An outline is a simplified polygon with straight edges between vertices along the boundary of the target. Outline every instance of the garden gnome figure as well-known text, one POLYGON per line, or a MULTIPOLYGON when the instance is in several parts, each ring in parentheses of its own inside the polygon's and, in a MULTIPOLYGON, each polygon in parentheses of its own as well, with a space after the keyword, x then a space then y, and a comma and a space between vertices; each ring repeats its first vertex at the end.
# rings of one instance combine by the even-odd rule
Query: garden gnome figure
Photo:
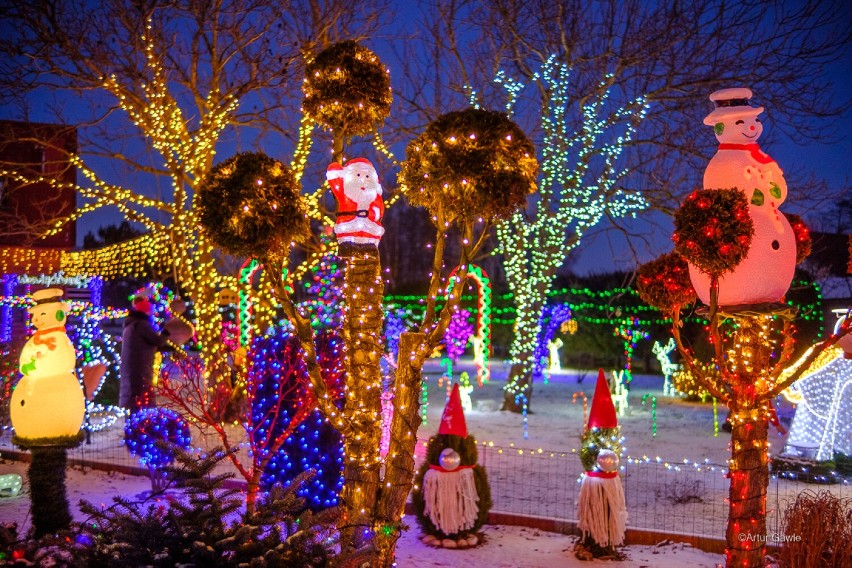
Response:
POLYGON ((377 247, 384 232, 381 222, 384 212, 384 206, 382 198, 382 188, 376 171, 370 161, 364 158, 356 158, 347 162, 342 166, 336 162, 329 165, 326 175, 338 205, 337 217, 334 232, 339 243, 349 243, 357 245, 367 245, 377 247))
POLYGON ((10 416, 17 438, 27 440, 72 437, 79 435, 85 412, 85 399, 83 391, 75 373, 76 355, 74 347, 66 333, 65 323, 68 305, 61 301, 62 289, 49 288, 36 291, 31 295, 36 304, 28 309, 36 331, 23 347, 19 360, 19 369, 23 376, 13 391, 10 407, 10 416))
MULTIPOLYGON (((736 188, 743 192, 749 204, 749 213, 754 225, 754 233, 747 257, 731 271, 720 276, 718 305, 729 306, 781 302, 793 278, 796 261, 796 246, 795 235, 786 217, 778 208, 787 197, 787 186, 783 172, 775 161, 762 151, 757 141, 764 129, 758 116, 765 109, 749 106, 752 90, 745 88, 729 88, 714 92, 710 96, 716 107, 704 120, 704 124, 712 126, 719 144, 718 150, 708 164, 704 176, 704 189, 725 189, 736 188)), ((690 277, 700 299, 706 304, 710 303, 710 277, 690 264, 690 277)))
POLYGON ((575 547, 575 556, 584 559, 607 555, 617 555, 614 548, 624 543, 627 515, 625 498, 622 484, 618 473, 620 457, 620 430, 605 374, 601 368, 598 376, 587 426, 582 438, 581 459, 585 472, 581 485, 578 501, 578 526, 582 533, 582 537, 575 547))
POLYGON ((423 542, 432 546, 450 548, 465 548, 478 544, 478 537, 474 534, 484 523, 491 505, 490 492, 484 470, 477 462, 475 439, 468 436, 459 387, 455 384, 443 413, 438 433, 429 440, 427 451, 427 461, 418 474, 420 489, 416 490, 413 498, 418 520, 425 534, 423 542))

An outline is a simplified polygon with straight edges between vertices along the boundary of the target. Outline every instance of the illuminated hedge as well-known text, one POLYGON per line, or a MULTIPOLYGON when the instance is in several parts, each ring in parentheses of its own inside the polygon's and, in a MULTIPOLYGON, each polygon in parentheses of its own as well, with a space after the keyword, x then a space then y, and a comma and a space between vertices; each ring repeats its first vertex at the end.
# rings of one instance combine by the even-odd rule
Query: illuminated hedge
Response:
POLYGON ((288 250, 290 242, 304 240, 310 234, 306 211, 298 184, 291 171, 280 163, 262 153, 241 153, 215 166, 199 188, 196 197, 200 222, 211 241, 227 253, 238 256, 263 257, 271 251, 288 250))
POLYGON ((516 210, 525 206, 526 197, 535 191, 538 168, 534 147, 522 130, 503 113, 472 108, 444 114, 428 125, 424 133, 409 144, 399 177, 401 188, 412 205, 425 207, 434 217, 439 217, 448 223, 469 221, 473 218, 506 218, 516 210))
POLYGON ((754 232, 753 222, 749 214, 748 203, 743 193, 736 189, 712 189, 693 192, 674 215, 675 231, 673 237, 675 244, 675 250, 704 273, 717 276, 734 269, 747 255, 754 232))
POLYGON ((345 41, 333 45, 320 52, 306 67, 306 75, 303 85, 304 98, 302 106, 308 117, 322 126, 346 137, 367 134, 375 130, 389 114, 392 101, 392 94, 388 72, 375 53, 353 41, 345 41))

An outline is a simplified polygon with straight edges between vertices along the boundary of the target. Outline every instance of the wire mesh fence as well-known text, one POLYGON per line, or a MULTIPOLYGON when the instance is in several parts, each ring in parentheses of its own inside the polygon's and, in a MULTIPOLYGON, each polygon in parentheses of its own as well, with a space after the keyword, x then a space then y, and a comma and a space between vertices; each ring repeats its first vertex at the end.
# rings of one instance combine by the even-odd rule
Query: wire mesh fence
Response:
MULTIPOLYGON (((624 459, 622 477, 628 513, 628 527, 673 533, 720 538, 725 534, 728 511, 729 482, 725 465, 706 463, 670 463, 662 461, 624 459)), ((484 445, 479 447, 479 462, 487 470, 493 503, 492 511, 532 516, 575 522, 582 469, 577 452, 534 450, 484 445)), ((804 490, 827 490, 841 498, 852 498, 852 485, 847 481, 829 485, 816 485, 771 475, 767 492, 767 532, 769 536, 782 534, 784 512, 804 490)))
MULTIPOLYGON (((719 538, 724 537, 728 510, 729 483, 726 466, 717 464, 684 462, 676 463, 645 459, 637 460, 622 459, 622 477, 628 512, 628 527, 679 534, 719 538)), ((575 523, 582 468, 577 451, 551 451, 480 445, 478 461, 486 469, 493 501, 492 511, 575 523)), ((139 469, 139 464, 123 444, 123 420, 119 420, 113 427, 91 433, 90 438, 79 446, 68 451, 68 458, 102 469, 139 469)), ((827 485, 816 485, 771 475, 767 495, 767 535, 782 534, 784 512, 802 491, 826 490, 842 498, 852 498, 852 485, 848 481, 827 485)), ((0 454, 15 450, 8 430, 0 434, 0 454)), ((212 447, 216 445, 216 439, 196 440, 197 445, 212 447)))

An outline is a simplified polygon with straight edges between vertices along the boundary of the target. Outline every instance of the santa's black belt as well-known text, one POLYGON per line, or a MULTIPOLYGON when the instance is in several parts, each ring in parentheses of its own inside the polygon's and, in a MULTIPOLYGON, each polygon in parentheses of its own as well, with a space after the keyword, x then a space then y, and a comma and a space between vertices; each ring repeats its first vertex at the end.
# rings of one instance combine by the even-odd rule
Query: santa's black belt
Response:
POLYGON ((358 210, 356 211, 338 211, 336 215, 337 218, 348 216, 366 218, 368 217, 369 211, 367 210, 358 210))

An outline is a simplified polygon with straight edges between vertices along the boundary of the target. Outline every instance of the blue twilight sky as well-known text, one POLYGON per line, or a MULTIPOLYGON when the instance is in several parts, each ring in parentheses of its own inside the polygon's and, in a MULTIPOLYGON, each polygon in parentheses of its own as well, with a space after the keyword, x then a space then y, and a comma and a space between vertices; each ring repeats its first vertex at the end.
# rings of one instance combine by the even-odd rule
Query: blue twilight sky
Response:
MULTIPOLYGON (((613 270, 629 270, 635 267, 637 255, 640 262, 647 261, 672 248, 670 240, 671 222, 665 216, 644 214, 634 221, 625 223, 628 230, 645 236, 647 240, 631 238, 605 224, 589 231, 567 265, 574 273, 583 274, 605 272, 613 270)), ((834 131, 822 141, 800 140, 782 140, 768 141, 772 126, 772 108, 767 108, 763 116, 766 126, 762 148, 773 157, 788 174, 795 171, 805 177, 811 174, 828 182, 831 186, 849 193, 850 163, 852 156, 852 110, 848 110, 837 122, 834 131)), ((850 106, 852 90, 852 46, 847 45, 842 58, 823 71, 833 84, 832 91, 825 95, 839 103, 850 106)), ((82 243, 83 236, 90 231, 94 232, 101 226, 118 223, 123 219, 117 211, 101 211, 84 216, 77 224, 78 244, 82 243)), ((802 214, 812 224, 820 215, 808 210, 807 196, 797 195, 795 187, 790 186, 790 199, 784 207, 788 212, 802 214)), ((54 119, 37 103, 31 109, 30 120, 50 122, 54 119)), ((695 124, 696 135, 706 135, 709 141, 713 139, 712 130, 702 124, 695 124)), ((0 106, 0 118, 21 118, 13 109, 0 106)), ((231 155, 234 150, 227 138, 219 152, 220 157, 231 155)), ((126 171, 100 172, 116 180, 122 179, 126 171)), ((760 93, 756 92, 754 100, 760 104, 760 93)), ((708 113, 713 104, 707 100, 708 113)))

